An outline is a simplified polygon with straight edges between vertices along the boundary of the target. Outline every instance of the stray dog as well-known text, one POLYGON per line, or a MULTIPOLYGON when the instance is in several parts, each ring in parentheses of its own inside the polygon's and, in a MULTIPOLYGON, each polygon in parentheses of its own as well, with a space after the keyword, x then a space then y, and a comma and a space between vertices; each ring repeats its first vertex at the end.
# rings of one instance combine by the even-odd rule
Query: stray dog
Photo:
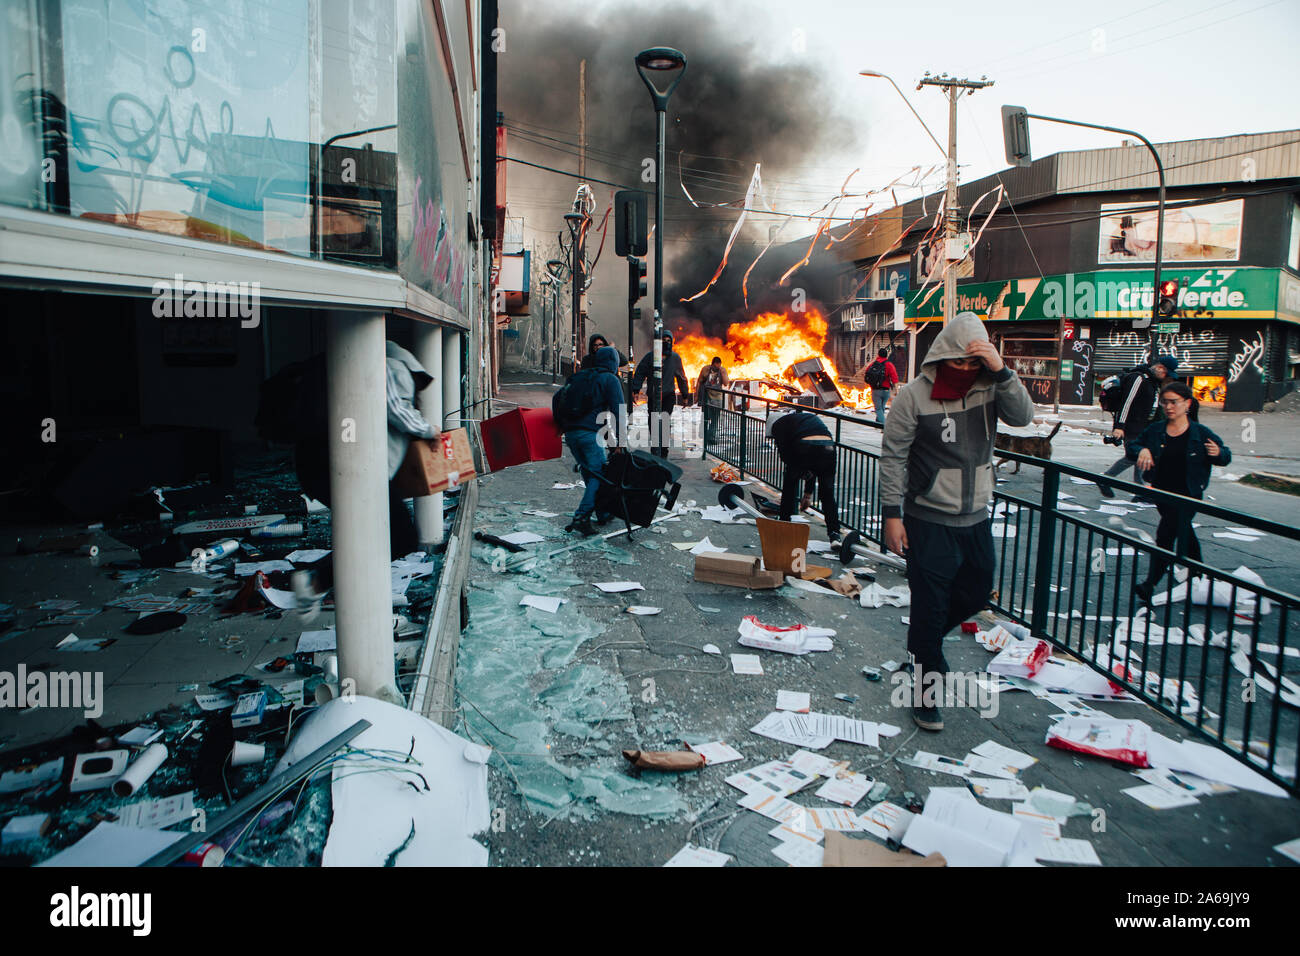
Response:
MULTIPOLYGON (((998 432, 995 436, 995 446, 997 450, 1009 451, 1045 459, 1051 459, 1052 455, 1051 441, 1063 425, 1059 421, 1047 436, 1021 436, 998 432)), ((997 467, 1010 459, 1004 456, 999 458, 997 467)), ((1018 473, 1021 464, 1017 459, 1013 473, 1018 473)))

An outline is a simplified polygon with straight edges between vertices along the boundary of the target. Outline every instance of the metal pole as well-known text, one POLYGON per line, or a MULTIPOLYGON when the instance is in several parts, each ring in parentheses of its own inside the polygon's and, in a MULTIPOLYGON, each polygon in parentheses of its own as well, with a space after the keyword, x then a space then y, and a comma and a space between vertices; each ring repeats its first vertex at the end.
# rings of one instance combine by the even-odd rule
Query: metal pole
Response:
POLYGON ((958 87, 954 85, 947 88, 949 99, 949 129, 947 167, 945 231, 945 245, 940 260, 945 269, 943 319, 945 327, 956 315, 956 270, 949 258, 949 248, 958 235, 958 182, 956 150, 957 146, 957 98, 960 94, 958 87))
POLYGON ((665 165, 666 108, 657 108, 657 162, 655 171, 656 183, 655 265, 654 288, 654 313, 653 366, 648 407, 648 423, 652 436, 657 437, 658 415, 662 407, 662 386, 663 282, 664 187, 663 172, 665 165))
POLYGON ((581 252, 579 246, 579 236, 582 228, 580 224, 573 232, 571 256, 572 307, 571 324, 571 374, 577 371, 578 363, 578 327, 582 284, 581 263, 581 252))
MULTIPOLYGON (((1156 325, 1159 318, 1159 288, 1163 255, 1163 228, 1166 192, 1165 177, 1162 163, 1159 155, 1152 143, 1143 135, 1133 130, 1071 120, 1037 114, 1026 113, 1027 117, 1055 123, 1102 130, 1135 137, 1143 143, 1151 154, 1156 165, 1158 178, 1158 211, 1157 232, 1152 293, 1153 299, 1150 317, 1146 320, 1150 327, 1149 346, 1151 350, 1151 361, 1155 359, 1158 346, 1156 325)), ((1139 329, 1144 326, 1135 320, 1134 327, 1139 329)))

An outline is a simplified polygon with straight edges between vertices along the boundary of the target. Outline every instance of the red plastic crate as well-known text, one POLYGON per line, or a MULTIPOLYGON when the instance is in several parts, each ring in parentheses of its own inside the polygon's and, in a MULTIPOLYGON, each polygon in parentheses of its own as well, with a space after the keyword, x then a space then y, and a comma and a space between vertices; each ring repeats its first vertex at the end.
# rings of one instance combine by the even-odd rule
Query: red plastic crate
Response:
POLYGON ((562 441, 549 408, 519 408, 482 422, 480 428, 484 454, 492 471, 531 461, 544 461, 561 457, 563 450, 562 441))

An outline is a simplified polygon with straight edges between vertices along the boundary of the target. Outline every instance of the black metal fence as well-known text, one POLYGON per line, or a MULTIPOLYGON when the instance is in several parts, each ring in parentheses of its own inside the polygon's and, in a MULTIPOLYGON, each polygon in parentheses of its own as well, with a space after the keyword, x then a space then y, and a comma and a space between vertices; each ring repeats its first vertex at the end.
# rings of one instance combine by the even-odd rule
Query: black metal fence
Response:
MULTIPOLYGON (((1300 744, 1300 597, 1186 556, 1183 540, 1175 552, 1159 548, 1149 534, 1116 515, 1099 524, 1099 514, 1062 509, 1062 477, 1102 482, 1118 491, 1141 492, 1157 502, 1182 504, 1203 516, 1299 542, 1300 530, 1269 520, 1042 459, 999 450, 1001 456, 1041 471, 1041 493, 1035 498, 994 491, 993 525, 997 567, 990 605, 1002 615, 1028 627, 1032 634, 1072 654, 1187 729, 1193 730, 1291 793, 1300 797, 1295 761, 1300 744), (1135 621, 1142 604, 1134 589, 1153 555, 1171 560, 1179 583, 1167 592, 1166 598, 1135 621)), ((835 491, 842 523, 883 548, 878 452, 859 444, 879 425, 872 419, 731 392, 737 407, 722 409, 705 451, 779 490, 784 472, 774 444, 765 439, 765 418, 774 406, 823 415, 834 437, 837 456, 835 491)))

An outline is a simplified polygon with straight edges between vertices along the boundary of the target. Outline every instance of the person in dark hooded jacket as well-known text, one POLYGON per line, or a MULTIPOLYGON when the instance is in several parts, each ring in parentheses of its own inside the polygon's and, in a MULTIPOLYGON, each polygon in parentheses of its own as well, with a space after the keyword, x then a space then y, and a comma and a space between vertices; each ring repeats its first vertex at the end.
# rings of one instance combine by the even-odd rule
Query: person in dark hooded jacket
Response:
MULTIPOLYGON (((613 347, 611 342, 601 333, 597 332, 589 336, 588 344, 586 353, 580 362, 579 369, 585 369, 593 367, 595 356, 600 349, 606 347, 613 347)), ((618 352, 618 364, 621 368, 628 361, 622 354, 618 352)))
MULTIPOLYGON (((566 385, 579 399, 579 415, 566 420, 559 404, 559 391, 552 407, 556 422, 579 466, 585 485, 583 496, 566 531, 576 531, 586 536, 595 534, 592 519, 598 489, 606 459, 605 448, 610 447, 617 451, 619 447, 618 424, 620 407, 623 403, 623 393, 617 374, 619 354, 613 347, 603 347, 596 352, 591 367, 577 372, 566 385)), ((609 516, 597 515, 598 523, 604 524, 609 516)))
MULTIPOLYGON (((686 376, 681 358, 673 350, 673 336, 665 330, 662 335, 661 366, 661 390, 662 400, 660 409, 666 423, 677 401, 677 389, 680 388, 682 404, 687 405, 690 401, 690 383, 686 376)), ((653 349, 638 362, 632 381, 631 392, 633 396, 639 395, 644 383, 648 394, 650 378, 653 374, 653 349)), ((661 424, 658 429, 652 424, 650 428, 651 434, 661 440, 666 427, 661 424)), ((661 446, 653 450, 662 457, 667 457, 668 449, 661 446)))

